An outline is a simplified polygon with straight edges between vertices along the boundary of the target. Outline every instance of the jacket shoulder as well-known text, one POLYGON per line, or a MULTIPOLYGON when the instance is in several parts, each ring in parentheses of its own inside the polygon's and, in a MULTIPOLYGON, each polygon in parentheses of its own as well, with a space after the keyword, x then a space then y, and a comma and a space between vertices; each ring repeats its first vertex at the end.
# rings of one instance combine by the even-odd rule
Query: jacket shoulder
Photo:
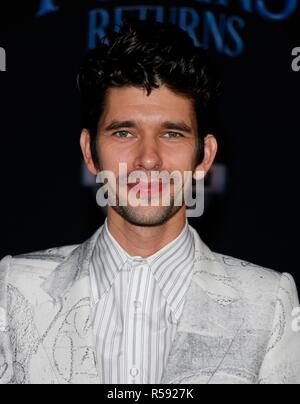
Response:
POLYGON ((214 253, 215 256, 218 261, 224 268, 241 294, 249 300, 272 298, 272 301, 277 294, 283 274, 268 268, 254 264, 250 262, 222 254, 214 253))
POLYGON ((29 253, 25 254, 15 255, 17 256, 11 257, 15 260, 31 260, 36 261, 34 260, 44 261, 48 262, 47 261, 60 263, 69 256, 72 252, 72 251, 78 247, 78 245, 72 245, 68 246, 65 246, 48 249, 29 253))
POLYGON ((14 256, 7 256, 2 259, 0 263, 0 279, 6 279, 6 282, 12 284, 12 285, 21 283, 23 281, 27 283, 29 278, 31 279, 35 278, 44 279, 48 277, 57 267, 59 265, 68 258, 71 254, 78 246, 76 245, 69 246, 66 246, 48 249, 14 256))
POLYGON ((269 281, 272 280, 276 281, 281 277, 281 273, 278 272, 272 269, 261 266, 248 261, 232 257, 224 254, 214 253, 217 260, 223 264, 227 271, 232 272, 232 275, 241 276, 256 276, 260 279, 265 279, 269 281))

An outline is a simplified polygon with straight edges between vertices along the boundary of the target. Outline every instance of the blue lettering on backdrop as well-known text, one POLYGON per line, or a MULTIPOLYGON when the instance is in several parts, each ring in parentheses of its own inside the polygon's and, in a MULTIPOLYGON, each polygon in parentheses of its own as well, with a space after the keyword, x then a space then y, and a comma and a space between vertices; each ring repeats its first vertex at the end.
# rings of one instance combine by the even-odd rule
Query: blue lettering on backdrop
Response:
POLYGON ((266 19, 271 20, 282 20, 286 19, 292 15, 296 9, 298 4, 298 0, 285 0, 283 5, 283 9, 279 13, 271 12, 267 7, 264 0, 257 0, 256 3, 256 9, 260 16, 266 19))
POLYGON ((97 9, 89 11, 89 25, 88 48, 93 49, 97 44, 99 40, 105 36, 106 31, 110 25, 119 26, 128 13, 135 13, 136 17, 142 20, 146 20, 152 13, 157 21, 168 21, 177 25, 186 31, 192 38, 196 46, 207 48, 214 46, 217 51, 231 57, 239 56, 244 51, 244 44, 240 33, 245 27, 245 22, 241 17, 235 16, 228 16, 224 14, 216 15, 213 12, 207 11, 200 13, 195 8, 181 7, 172 7, 169 14, 167 16, 163 7, 143 6, 132 6, 128 7, 116 7, 112 16, 106 9, 97 9), (227 39, 232 45, 227 44, 227 39))
MULTIPOLYGON (((214 48, 219 52, 230 57, 236 57, 242 54, 244 50, 244 43, 242 34, 246 27, 246 20, 241 16, 231 14, 227 11, 226 13, 211 11, 194 7, 169 7, 161 5, 141 5, 119 6, 118 1, 108 0, 94 0, 100 3, 112 3, 116 6, 109 9, 103 8, 97 8, 88 11, 88 49, 93 49, 101 39, 106 36, 107 29, 114 25, 116 31, 128 14, 133 14, 138 20, 146 20, 150 18, 160 22, 168 22, 177 25, 186 31, 193 40, 196 46, 201 46, 205 48, 214 48)), ((286 19, 292 15, 297 8, 298 0, 282 0, 277 3, 277 12, 270 10, 270 4, 265 0, 215 0, 194 0, 198 5, 217 6, 229 9, 231 5, 238 5, 241 12, 256 14, 265 20, 280 21, 286 19)), ((40 0, 37 16, 42 16, 59 10, 59 0, 40 0)))
POLYGON ((42 16, 59 10, 59 7, 55 5, 54 0, 40 0, 40 4, 38 13, 37 14, 38 18, 40 16, 42 16))
MULTIPOLYGON (((256 12, 263 18, 270 20, 282 20, 286 19, 292 15, 296 9, 298 4, 298 0, 282 0, 281 2, 277 2, 280 6, 282 5, 280 12, 272 12, 268 7, 265 0, 240 0, 240 9, 245 12, 253 13, 256 12)), ((220 6, 229 7, 231 1, 227 0, 197 0, 198 3, 202 3, 220 6)))
POLYGON ((98 41, 106 35, 106 31, 104 31, 108 28, 110 21, 110 15, 108 11, 104 9, 97 9, 89 12, 89 20, 88 43, 88 49, 94 49, 96 46, 98 41))
MULTIPOLYGON (((219 6, 229 7, 229 5, 230 5, 228 0, 197 0, 198 3, 213 4, 219 6)), ((240 6, 242 11, 253 13, 253 0, 241 0, 241 4, 240 6)))
POLYGON ((208 48, 209 44, 214 42, 216 47, 217 51, 221 53, 223 51, 226 26, 226 15, 220 14, 217 18, 213 12, 207 12, 205 15, 206 19, 206 23, 204 25, 203 39, 204 41, 204 48, 208 48))
POLYGON ((178 23, 179 27, 186 31, 194 41, 195 45, 195 46, 199 46, 203 45, 199 42, 196 32, 196 29, 199 27, 200 19, 199 15, 195 9, 182 7, 178 11, 179 16, 178 17, 178 23))
POLYGON ((228 33, 233 42, 234 47, 232 48, 231 48, 227 45, 224 46, 224 54, 225 54, 231 57, 236 57, 243 53, 244 51, 244 43, 240 35, 239 34, 239 30, 243 30, 246 26, 245 22, 241 17, 237 16, 230 16, 227 22, 227 27, 228 33))

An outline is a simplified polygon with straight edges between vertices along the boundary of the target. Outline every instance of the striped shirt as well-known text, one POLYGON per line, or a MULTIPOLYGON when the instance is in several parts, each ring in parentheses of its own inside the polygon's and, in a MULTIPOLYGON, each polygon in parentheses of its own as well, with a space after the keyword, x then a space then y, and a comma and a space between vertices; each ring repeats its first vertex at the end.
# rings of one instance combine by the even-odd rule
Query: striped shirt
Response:
POLYGON ((189 287, 193 273, 195 248, 193 235, 187 221, 184 229, 178 237, 151 257, 146 258, 130 256, 119 244, 110 233, 106 220, 94 250, 90 267, 91 275, 93 318, 93 325, 96 344, 97 363, 101 384, 151 384, 160 383, 170 350, 184 306, 186 293, 189 287))

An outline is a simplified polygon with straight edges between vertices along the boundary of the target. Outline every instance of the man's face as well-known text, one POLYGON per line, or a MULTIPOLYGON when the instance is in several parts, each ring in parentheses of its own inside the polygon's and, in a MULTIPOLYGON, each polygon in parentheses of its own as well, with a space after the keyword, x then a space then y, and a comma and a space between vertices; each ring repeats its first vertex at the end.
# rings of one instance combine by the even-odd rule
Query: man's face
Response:
MULTIPOLYGON (((147 96, 146 90, 133 87, 111 88, 107 95, 105 108, 100 120, 98 130, 97 150, 100 163, 100 169, 113 172, 119 181, 119 163, 126 163, 128 174, 137 171, 143 171, 148 177, 150 182, 151 173, 166 171, 170 174, 175 171, 181 172, 183 177, 184 171, 194 171, 197 146, 197 123, 192 101, 176 94, 163 85, 158 89, 153 90, 151 94, 147 96)), ((170 206, 164 206, 161 198, 158 206, 140 206, 131 206, 129 202, 127 206, 119 206, 120 198, 123 198, 125 191, 129 192, 131 188, 126 186, 127 190, 123 189, 119 190, 119 183, 117 189, 117 206, 109 207, 117 212, 126 220, 132 224, 140 226, 157 226, 166 222, 185 206, 174 206, 174 185, 170 185, 170 206)))

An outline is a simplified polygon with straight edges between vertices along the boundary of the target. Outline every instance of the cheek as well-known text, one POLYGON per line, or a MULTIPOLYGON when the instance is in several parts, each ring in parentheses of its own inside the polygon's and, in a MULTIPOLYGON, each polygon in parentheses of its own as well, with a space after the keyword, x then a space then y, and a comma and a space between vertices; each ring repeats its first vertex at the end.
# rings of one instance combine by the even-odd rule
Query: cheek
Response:
POLYGON ((132 161, 132 152, 119 148, 114 144, 99 141, 99 154, 102 164, 104 170, 109 170, 118 173, 119 171, 119 163, 127 163, 127 166, 130 168, 132 161))
POLYGON ((179 148, 175 151, 167 156, 166 157, 167 160, 169 165, 175 170, 183 171, 185 170, 187 171, 192 169, 193 168, 193 164, 195 157, 195 146, 191 145, 192 146, 183 146, 179 148))

